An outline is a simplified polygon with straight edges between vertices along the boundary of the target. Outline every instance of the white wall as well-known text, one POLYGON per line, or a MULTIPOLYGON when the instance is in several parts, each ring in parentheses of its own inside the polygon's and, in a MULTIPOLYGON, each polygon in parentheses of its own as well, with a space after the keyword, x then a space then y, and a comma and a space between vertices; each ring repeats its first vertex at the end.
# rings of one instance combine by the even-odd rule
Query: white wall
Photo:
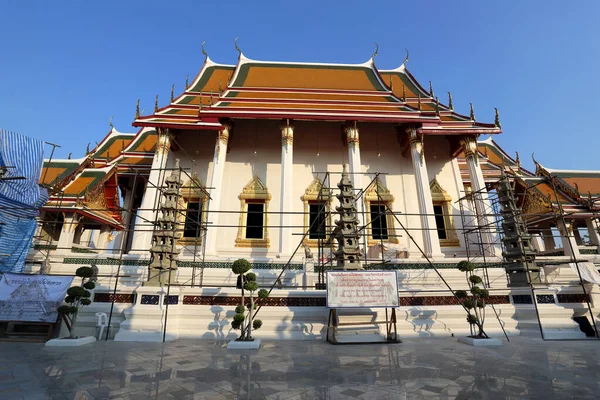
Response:
MULTIPOLYGON (((288 260, 278 259, 279 237, 279 225, 281 170, 281 134, 279 121, 237 120, 234 125, 230 139, 222 188, 222 215, 219 223, 227 227, 211 228, 219 230, 217 248, 220 257, 229 258, 247 257, 259 260, 284 262, 288 260), (238 229, 240 205, 239 195, 244 187, 256 174, 266 186, 272 197, 269 203, 269 231, 270 245, 268 249, 234 247, 238 229)), ((393 208, 395 212, 401 212, 400 220, 408 228, 419 245, 423 245, 414 174, 409 152, 402 154, 396 130, 391 124, 359 124, 362 170, 367 174, 363 179, 363 184, 367 186, 378 172, 387 173, 380 178, 395 198, 393 208)), ((308 186, 317 175, 322 181, 327 171, 337 173, 330 176, 330 186, 335 188, 344 163, 348 163, 348 149, 342 143, 343 134, 342 123, 294 121, 293 211, 299 213, 292 216, 292 226, 288 232, 293 234, 292 249, 299 243, 304 232, 303 204, 301 197, 308 186)), ((195 171, 205 184, 209 181, 215 145, 216 133, 208 131, 191 131, 177 134, 176 141, 179 146, 169 161, 169 166, 174 165, 174 158, 179 158, 181 167, 189 169, 195 159, 195 171)), ((430 180, 437 179, 455 202, 461 195, 462 183, 456 162, 451 158, 449 144, 445 137, 427 137, 425 141, 425 154, 430 180)), ((401 245, 409 248, 411 256, 420 257, 420 253, 399 226, 395 222, 396 233, 403 235, 399 240, 401 245)), ((453 213, 459 214, 458 205, 453 203, 453 213)), ((455 227, 460 228, 460 218, 455 217, 455 227)), ((304 254, 300 250, 298 260, 304 254)), ((332 202, 335 208, 337 199, 332 202)), ((460 249, 452 248, 453 252, 460 249)))

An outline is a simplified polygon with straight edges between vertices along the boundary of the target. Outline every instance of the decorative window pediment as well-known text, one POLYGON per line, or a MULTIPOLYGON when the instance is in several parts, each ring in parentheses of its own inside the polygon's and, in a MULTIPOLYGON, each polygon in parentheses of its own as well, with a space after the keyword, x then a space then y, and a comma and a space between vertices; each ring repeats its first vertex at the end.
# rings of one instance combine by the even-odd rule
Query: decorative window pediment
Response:
POLYGON ((304 214, 304 231, 308 233, 303 242, 306 245, 313 247, 318 246, 319 239, 325 239, 329 228, 332 224, 332 220, 330 212, 331 206, 331 202, 333 198, 331 191, 323 185, 323 182, 317 177, 309 184, 301 198, 303 202, 304 214))
POLYGON ((238 233, 236 239, 236 247, 269 247, 270 241, 268 234, 268 207, 271 196, 267 188, 258 176, 254 176, 246 186, 242 190, 239 196, 240 202, 240 215, 238 233))
POLYGON ((460 245, 455 230, 451 204, 452 198, 441 186, 435 178, 430 184, 430 189, 434 212, 434 214, 440 245, 444 247, 454 247, 460 245))
POLYGON ((180 213, 178 218, 183 230, 183 236, 177 241, 181 245, 198 246, 202 243, 202 239, 205 228, 206 213, 208 202, 208 197, 206 188, 194 170, 191 178, 186 181, 181 189, 182 196, 181 200, 183 204, 181 208, 184 212, 180 213))
POLYGON ((394 197, 386 186, 378 176, 370 185, 365 192, 364 198, 365 200, 366 220, 368 237, 368 246, 374 246, 382 241, 393 243, 399 242, 395 232, 395 219, 392 213, 394 197))

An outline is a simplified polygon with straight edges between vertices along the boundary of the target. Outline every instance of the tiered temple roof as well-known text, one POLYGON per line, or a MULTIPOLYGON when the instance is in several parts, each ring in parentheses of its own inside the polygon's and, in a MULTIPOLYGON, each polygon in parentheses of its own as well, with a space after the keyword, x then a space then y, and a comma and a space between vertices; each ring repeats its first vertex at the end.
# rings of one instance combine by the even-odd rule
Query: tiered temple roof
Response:
POLYGON ((408 71, 404 63, 397 69, 386 71, 376 69, 374 58, 362 64, 340 64, 258 61, 247 58, 241 52, 236 66, 216 64, 207 56, 205 62, 198 75, 186 90, 166 106, 155 110, 151 115, 135 117, 134 126, 179 128, 184 129, 220 129, 219 118, 328 120, 326 121, 369 121, 422 124, 421 133, 440 134, 493 134, 502 132, 497 124, 484 124, 454 112, 452 105, 441 104, 431 91, 427 93, 408 71))

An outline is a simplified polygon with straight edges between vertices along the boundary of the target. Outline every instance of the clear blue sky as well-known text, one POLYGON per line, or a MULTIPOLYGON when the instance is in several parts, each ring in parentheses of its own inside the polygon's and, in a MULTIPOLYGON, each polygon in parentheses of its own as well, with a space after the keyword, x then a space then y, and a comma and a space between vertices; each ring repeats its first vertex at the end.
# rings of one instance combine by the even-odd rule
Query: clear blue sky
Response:
POLYGON ((380 69, 395 68, 403 61, 405 46, 410 52, 409 69, 424 86, 432 79, 436 93, 442 97, 451 90, 456 110, 468 115, 468 102, 473 102, 478 121, 493 122, 495 106, 500 110, 504 133, 496 138, 507 151, 519 151, 525 166, 530 168, 532 151, 541 163, 554 168, 600 170, 597 154, 600 144, 600 130, 595 121, 598 111, 600 44, 600 1, 567 2, 550 0, 506 1, 338 1, 242 1, 29 1, 0 1, 0 127, 63 145, 56 155, 63 157, 73 151, 73 157, 82 157, 87 143, 101 140, 108 131, 111 115, 119 132, 136 132, 132 125, 136 100, 141 97, 141 108, 151 112, 156 94, 160 95, 162 106, 168 100, 171 84, 176 83, 176 94, 183 89, 186 73, 195 76, 204 60, 199 47, 204 39, 209 56, 216 62, 235 64, 237 55, 232 41, 237 35, 244 54, 252 59, 267 60, 357 63, 366 61, 374 51, 374 41, 381 45, 376 63, 380 69))

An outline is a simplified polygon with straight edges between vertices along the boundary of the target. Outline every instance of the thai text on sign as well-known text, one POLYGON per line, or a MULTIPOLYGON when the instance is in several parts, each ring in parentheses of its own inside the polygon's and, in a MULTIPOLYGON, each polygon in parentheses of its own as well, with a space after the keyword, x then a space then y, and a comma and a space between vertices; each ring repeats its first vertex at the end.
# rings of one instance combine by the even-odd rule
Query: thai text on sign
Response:
POLYGON ((397 277, 396 271, 327 271, 327 307, 332 308, 351 308, 374 307, 398 307, 399 303, 397 277))

